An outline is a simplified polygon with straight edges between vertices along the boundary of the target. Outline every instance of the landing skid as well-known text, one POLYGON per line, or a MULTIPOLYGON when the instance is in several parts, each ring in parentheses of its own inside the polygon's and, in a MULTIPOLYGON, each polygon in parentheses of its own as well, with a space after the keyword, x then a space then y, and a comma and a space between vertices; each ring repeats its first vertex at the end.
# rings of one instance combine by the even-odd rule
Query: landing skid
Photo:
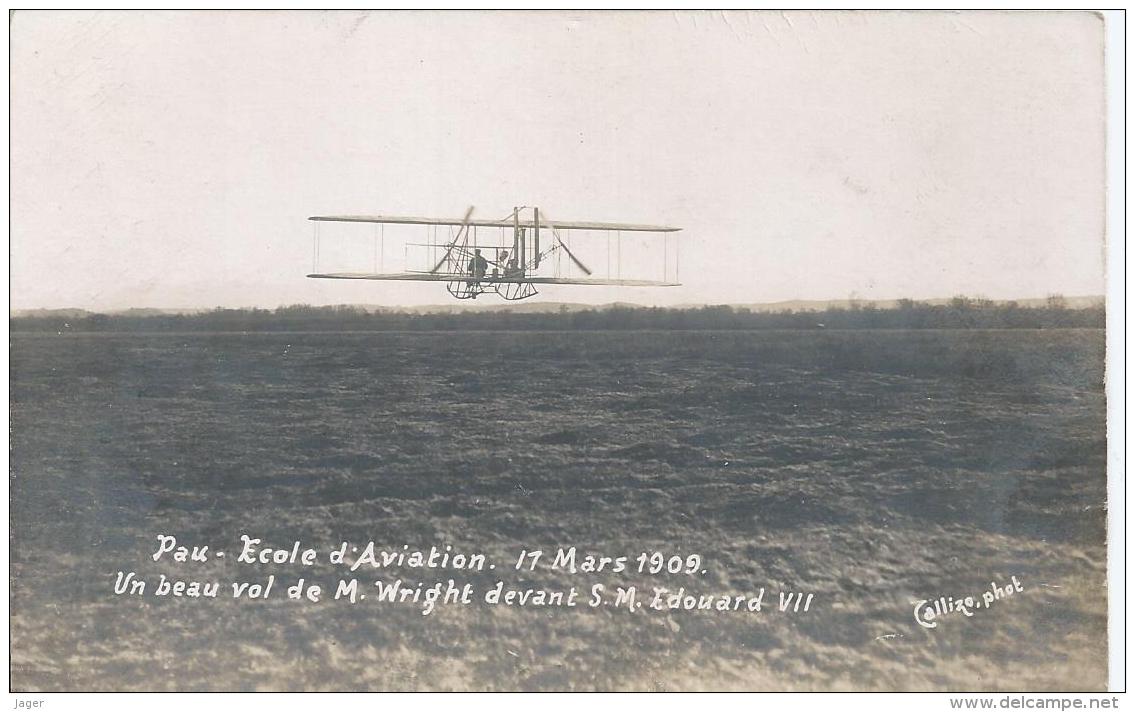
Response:
POLYGON ((498 282, 483 279, 475 280, 451 281, 447 283, 447 291, 457 299, 475 299, 480 295, 486 293, 495 293, 505 300, 512 301, 518 301, 536 295, 537 291, 530 282, 498 282))

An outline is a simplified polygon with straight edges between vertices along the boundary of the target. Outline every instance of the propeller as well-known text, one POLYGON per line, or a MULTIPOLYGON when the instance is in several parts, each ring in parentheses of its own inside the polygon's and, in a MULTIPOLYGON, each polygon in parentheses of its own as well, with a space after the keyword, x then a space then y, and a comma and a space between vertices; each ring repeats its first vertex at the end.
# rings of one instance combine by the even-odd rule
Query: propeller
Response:
MULTIPOLYGON (((552 234, 558 244, 565 252, 574 264, 588 276, 592 276, 592 270, 587 267, 580 259, 575 256, 560 237, 554 225, 550 225, 552 234)), ((541 221, 548 220, 546 212, 540 219, 541 221)))
POLYGON ((452 243, 449 245, 445 254, 441 259, 430 271, 431 274, 436 273, 448 260, 453 250, 457 243, 461 238, 463 232, 467 230, 469 221, 473 212, 475 206, 470 206, 462 220, 462 223, 452 243))
POLYGON ((588 276, 592 275, 592 271, 577 258, 571 251, 559 236, 558 232, 553 226, 552 233, 553 235, 560 246, 566 253, 574 264, 588 276))

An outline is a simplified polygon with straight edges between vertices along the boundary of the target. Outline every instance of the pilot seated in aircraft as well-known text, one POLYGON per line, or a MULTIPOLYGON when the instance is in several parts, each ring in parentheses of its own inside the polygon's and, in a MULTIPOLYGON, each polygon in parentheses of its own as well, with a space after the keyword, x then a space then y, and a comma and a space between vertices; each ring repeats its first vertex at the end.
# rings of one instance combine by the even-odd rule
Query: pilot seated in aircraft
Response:
POLYGON ((488 266, 488 261, 482 255, 480 249, 475 249, 475 255, 470 259, 468 269, 470 275, 478 279, 485 277, 488 266))
MULTIPOLYGON (((488 262, 481 254, 481 249, 475 249, 475 254, 470 260, 468 266, 468 274, 475 279, 466 282, 468 288, 472 290, 474 286, 479 285, 481 279, 484 278, 488 267, 488 262)), ((473 297, 477 296, 474 292, 473 297)))

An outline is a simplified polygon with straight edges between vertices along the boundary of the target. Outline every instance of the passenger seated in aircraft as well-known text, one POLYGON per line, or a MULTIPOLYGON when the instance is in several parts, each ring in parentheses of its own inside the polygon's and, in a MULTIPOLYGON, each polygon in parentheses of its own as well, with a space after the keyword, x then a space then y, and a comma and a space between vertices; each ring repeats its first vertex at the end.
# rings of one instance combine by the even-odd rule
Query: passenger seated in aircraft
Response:
POLYGON ((504 277, 509 278, 517 277, 521 276, 521 271, 519 268, 517 260, 514 258, 508 262, 508 264, 504 272, 504 277))

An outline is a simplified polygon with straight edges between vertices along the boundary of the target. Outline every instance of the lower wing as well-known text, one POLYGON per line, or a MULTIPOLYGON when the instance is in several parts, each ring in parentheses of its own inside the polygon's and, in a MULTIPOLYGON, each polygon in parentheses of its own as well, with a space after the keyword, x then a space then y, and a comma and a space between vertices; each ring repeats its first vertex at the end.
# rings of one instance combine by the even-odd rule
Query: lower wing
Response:
POLYGON ((680 286, 677 282, 650 280, 616 279, 595 279, 540 277, 507 278, 486 276, 478 278, 465 274, 401 273, 384 274, 353 272, 340 272, 336 273, 319 273, 307 274, 308 278, 329 279, 343 279, 389 281, 419 281, 428 282, 475 281, 489 283, 517 283, 608 286, 680 286))

